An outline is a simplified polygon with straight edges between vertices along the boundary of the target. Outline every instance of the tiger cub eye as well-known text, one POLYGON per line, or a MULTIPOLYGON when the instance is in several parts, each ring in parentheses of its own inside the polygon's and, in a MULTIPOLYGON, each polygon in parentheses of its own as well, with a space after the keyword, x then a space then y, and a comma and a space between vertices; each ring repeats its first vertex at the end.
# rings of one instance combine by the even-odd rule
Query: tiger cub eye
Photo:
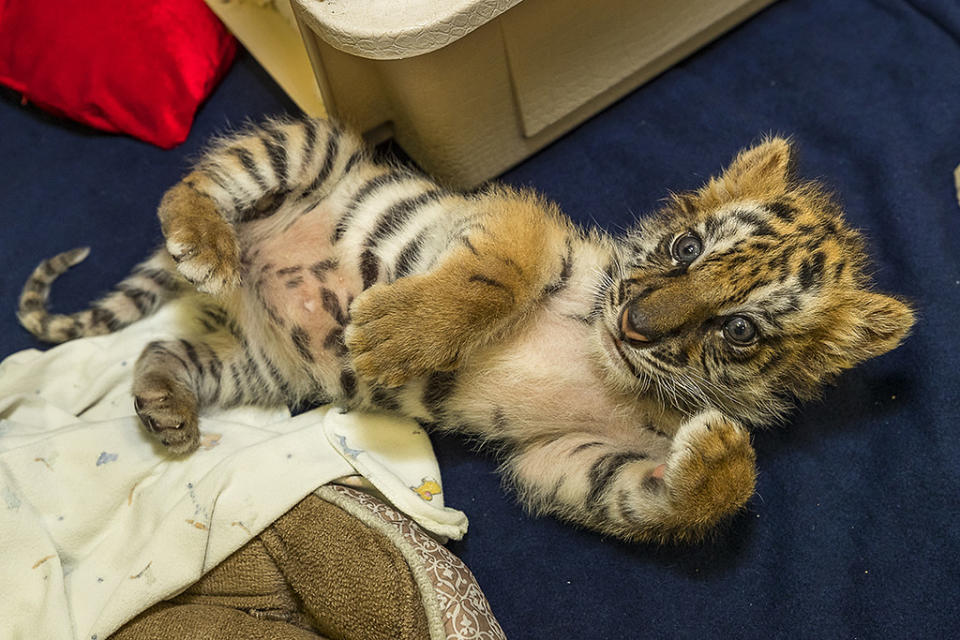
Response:
POLYGON ((736 315, 731 317, 724 323, 722 331, 725 338, 729 341, 735 344, 742 345, 750 344, 756 339, 757 333, 756 327, 751 320, 743 316, 736 315))
POLYGON ((691 264, 696 258, 700 256, 703 250, 703 245, 702 241, 698 235, 692 232, 689 232, 682 235, 675 240, 672 249, 672 254, 675 260, 683 264, 691 264))

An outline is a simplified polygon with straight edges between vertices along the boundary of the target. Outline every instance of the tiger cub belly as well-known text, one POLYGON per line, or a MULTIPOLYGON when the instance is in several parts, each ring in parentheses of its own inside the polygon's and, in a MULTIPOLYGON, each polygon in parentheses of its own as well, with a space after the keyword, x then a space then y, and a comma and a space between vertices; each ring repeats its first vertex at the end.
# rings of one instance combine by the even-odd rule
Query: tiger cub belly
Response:
MULTIPOLYGON (((287 333, 300 356, 311 363, 346 356, 343 340, 343 331, 348 321, 350 303, 362 290, 362 280, 358 270, 339 247, 331 242, 335 224, 334 218, 322 205, 301 216, 286 228, 250 245, 243 253, 248 261, 246 280, 256 299, 256 303, 264 308, 274 328, 287 333)), ((253 227, 248 235, 256 237, 264 230, 253 227)))

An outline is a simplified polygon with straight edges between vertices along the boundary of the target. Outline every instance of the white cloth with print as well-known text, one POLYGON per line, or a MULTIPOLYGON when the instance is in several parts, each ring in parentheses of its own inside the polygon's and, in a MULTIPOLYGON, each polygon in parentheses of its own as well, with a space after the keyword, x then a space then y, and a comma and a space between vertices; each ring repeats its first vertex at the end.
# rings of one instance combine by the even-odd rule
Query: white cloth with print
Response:
POLYGON ((376 414, 342 413, 335 408, 323 408, 293 417, 285 410, 242 408, 202 416, 200 450, 182 458, 171 458, 141 431, 130 393, 133 364, 147 342, 165 337, 177 307, 175 302, 153 316, 115 334, 73 341, 44 352, 27 349, 0 362, 0 638, 103 639, 145 608, 183 590, 317 487, 342 477, 360 474, 392 503, 438 536, 460 539, 468 526, 464 513, 443 506, 439 470, 427 436, 414 421, 376 414))

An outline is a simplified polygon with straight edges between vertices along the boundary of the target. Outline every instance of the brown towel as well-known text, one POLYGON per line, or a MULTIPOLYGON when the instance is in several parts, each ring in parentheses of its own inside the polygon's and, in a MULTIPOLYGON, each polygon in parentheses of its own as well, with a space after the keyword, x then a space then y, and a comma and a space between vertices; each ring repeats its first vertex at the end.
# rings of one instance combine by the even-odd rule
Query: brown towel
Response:
POLYGON ((416 583, 400 551, 385 536, 338 507, 312 494, 179 596, 156 605, 122 627, 112 638, 116 640, 179 640, 183 638, 202 640, 293 640, 325 638, 332 640, 423 640, 429 637, 427 619, 416 583))

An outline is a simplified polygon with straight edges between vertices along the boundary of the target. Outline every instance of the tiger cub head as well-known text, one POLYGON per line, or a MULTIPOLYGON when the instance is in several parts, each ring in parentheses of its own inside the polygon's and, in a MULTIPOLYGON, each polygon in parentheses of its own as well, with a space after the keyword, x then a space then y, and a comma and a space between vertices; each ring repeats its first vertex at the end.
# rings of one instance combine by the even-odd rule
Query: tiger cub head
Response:
POLYGON ((815 183, 794 180, 790 175, 791 149, 788 140, 773 138, 740 153, 729 167, 695 192, 673 196, 661 212, 639 223, 619 244, 619 258, 603 300, 600 334, 608 374, 625 390, 657 394, 662 401, 688 413, 712 406, 755 426, 778 418, 794 401, 809 398, 844 369, 897 347, 915 322, 911 306, 896 298, 871 291, 865 270, 867 261, 861 236, 847 226, 836 203, 815 183))

